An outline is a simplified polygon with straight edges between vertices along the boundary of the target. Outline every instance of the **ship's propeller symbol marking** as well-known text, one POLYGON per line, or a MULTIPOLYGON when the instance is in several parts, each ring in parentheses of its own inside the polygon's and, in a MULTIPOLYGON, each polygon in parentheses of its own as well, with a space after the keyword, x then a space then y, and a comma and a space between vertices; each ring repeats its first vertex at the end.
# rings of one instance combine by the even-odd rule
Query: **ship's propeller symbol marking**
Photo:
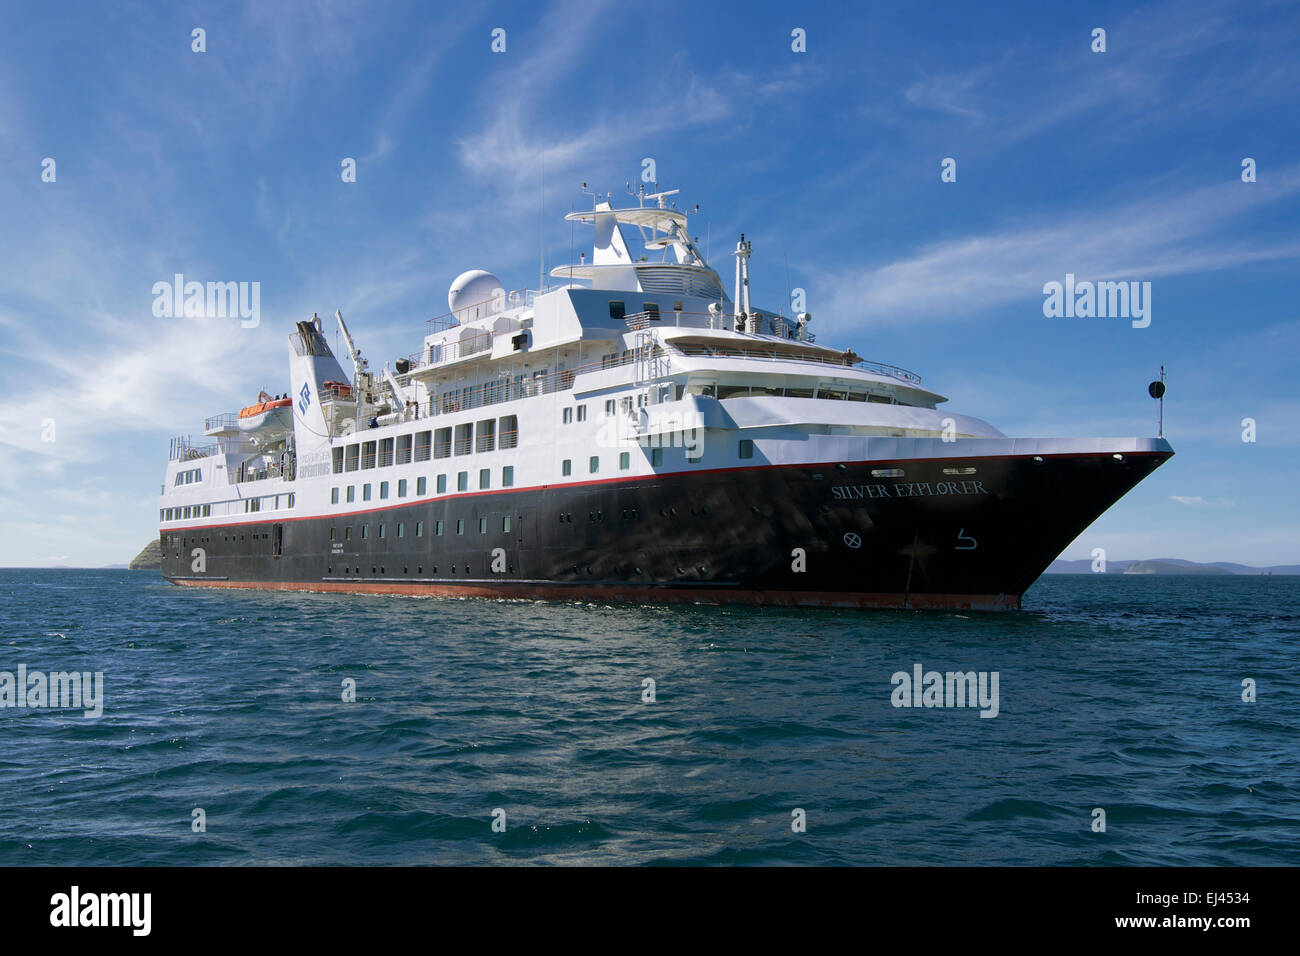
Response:
POLYGON ((862 540, 857 533, 850 532, 843 534, 843 541, 848 547, 855 550, 860 548, 862 544, 862 540))

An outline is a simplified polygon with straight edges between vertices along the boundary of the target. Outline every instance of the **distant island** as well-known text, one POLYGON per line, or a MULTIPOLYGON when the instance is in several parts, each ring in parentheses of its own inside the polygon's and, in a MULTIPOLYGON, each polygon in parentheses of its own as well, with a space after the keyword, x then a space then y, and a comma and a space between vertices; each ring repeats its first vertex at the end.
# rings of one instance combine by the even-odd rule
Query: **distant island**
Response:
MULTIPOLYGON (((1214 575, 1300 575, 1300 565, 1288 565, 1257 567, 1227 562, 1202 563, 1173 558, 1160 558, 1128 561, 1106 560, 1106 572, 1111 574, 1214 575)), ((1050 565, 1045 573, 1052 574, 1080 574, 1093 573, 1091 559, 1066 560, 1057 559, 1050 565)))
POLYGON ((132 570, 161 570, 161 552, 159 539, 155 537, 148 542, 141 551, 127 566, 132 570))

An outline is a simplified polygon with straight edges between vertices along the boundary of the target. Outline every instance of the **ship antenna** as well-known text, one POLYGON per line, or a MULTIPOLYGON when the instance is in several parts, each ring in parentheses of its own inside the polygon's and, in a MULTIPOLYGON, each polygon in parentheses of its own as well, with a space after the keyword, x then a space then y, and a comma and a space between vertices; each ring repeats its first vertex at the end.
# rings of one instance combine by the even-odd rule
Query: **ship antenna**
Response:
MULTIPOLYGON (((788 252, 783 249, 783 257, 785 268, 787 283, 787 297, 786 304, 791 304, 791 289, 788 262, 788 252)), ((780 314, 783 319, 784 306, 783 306, 780 314)))
POLYGON ((545 279, 545 262, 544 229, 545 215, 544 210, 545 194, 544 161, 540 161, 539 165, 541 184, 541 191, 539 207, 539 292, 544 291, 545 279))
MULTIPOLYGON (((574 231, 576 227, 576 220, 570 219, 571 225, 570 248, 569 262, 570 270, 570 286, 573 283, 572 256, 574 249, 574 231)), ((574 205, 571 201, 571 213, 574 212, 574 205)))
POLYGON ((1166 392, 1166 379, 1165 368, 1162 364, 1160 371, 1160 376, 1159 380, 1151 382, 1148 387, 1148 392, 1151 397, 1158 400, 1159 404, 1158 437, 1163 438, 1163 399, 1166 392))

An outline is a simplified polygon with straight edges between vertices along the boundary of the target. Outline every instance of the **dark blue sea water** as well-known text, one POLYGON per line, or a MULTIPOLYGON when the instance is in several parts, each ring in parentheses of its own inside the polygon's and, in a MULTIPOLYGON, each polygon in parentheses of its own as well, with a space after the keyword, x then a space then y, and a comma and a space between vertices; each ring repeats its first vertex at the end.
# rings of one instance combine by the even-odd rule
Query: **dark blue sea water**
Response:
POLYGON ((318 864, 517 863, 966 864, 1300 864, 1300 577, 1052 576, 1033 586, 1022 614, 813 611, 701 607, 636 607, 175 589, 153 572, 0 570, 0 671, 103 671, 105 707, 99 720, 66 710, 0 709, 0 864, 318 864), (999 714, 988 720, 970 708, 895 708, 891 674, 924 669, 999 672, 999 714), (1106 811, 1106 832, 1091 830, 1094 807, 1106 811), (806 811, 806 833, 791 831, 795 808, 806 811), (192 832, 193 809, 205 811, 207 832, 192 832), (1257 682, 1257 701, 1241 700, 1246 677, 1257 682), (357 701, 341 700, 346 678, 356 679, 357 701), (644 678, 655 680, 656 702, 642 702, 644 678), (497 807, 505 810, 505 833, 490 827, 497 807))

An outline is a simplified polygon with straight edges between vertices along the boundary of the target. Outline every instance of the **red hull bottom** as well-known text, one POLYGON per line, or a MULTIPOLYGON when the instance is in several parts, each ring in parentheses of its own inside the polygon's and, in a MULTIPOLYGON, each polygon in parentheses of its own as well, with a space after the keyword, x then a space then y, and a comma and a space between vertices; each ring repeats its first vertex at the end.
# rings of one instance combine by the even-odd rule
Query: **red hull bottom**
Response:
POLYGON ((470 585, 361 581, 321 581, 313 582, 233 581, 170 579, 173 584, 190 587, 241 588, 268 590, 410 595, 434 597, 601 602, 725 605, 732 604, 802 607, 950 610, 1019 610, 1022 604, 1019 594, 869 593, 729 589, 705 590, 695 588, 603 586, 527 583, 470 585))

